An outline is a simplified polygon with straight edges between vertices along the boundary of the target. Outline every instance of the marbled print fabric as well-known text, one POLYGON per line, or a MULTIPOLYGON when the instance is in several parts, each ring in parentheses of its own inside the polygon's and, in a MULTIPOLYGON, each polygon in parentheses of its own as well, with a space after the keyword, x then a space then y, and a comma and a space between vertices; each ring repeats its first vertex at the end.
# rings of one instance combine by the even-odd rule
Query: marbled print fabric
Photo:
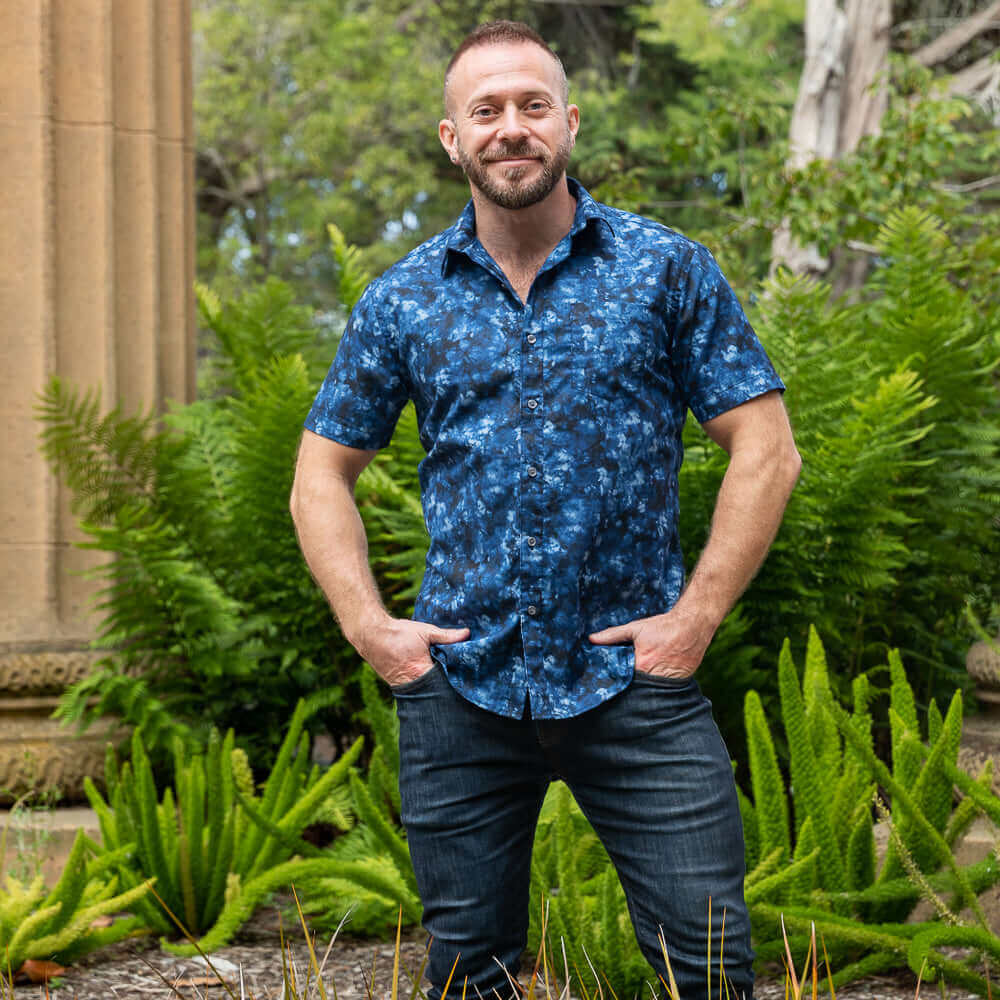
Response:
POLYGON ((584 712, 626 687, 633 675, 632 645, 600 646, 588 642, 588 633, 669 610, 682 590, 684 573, 677 528, 681 433, 688 408, 703 422, 768 391, 784 388, 709 250, 658 223, 596 202, 573 178, 568 181, 577 205, 572 229, 549 255, 523 304, 476 236, 472 201, 453 226, 422 244, 369 285, 353 311, 334 360, 305 424, 309 430, 353 448, 376 449, 387 446, 404 403, 413 399, 425 455, 419 468, 424 515, 431 542, 413 618, 445 627, 469 627, 468 641, 430 647, 454 687, 470 701, 502 715, 521 717, 528 702, 534 718, 565 718, 584 712))

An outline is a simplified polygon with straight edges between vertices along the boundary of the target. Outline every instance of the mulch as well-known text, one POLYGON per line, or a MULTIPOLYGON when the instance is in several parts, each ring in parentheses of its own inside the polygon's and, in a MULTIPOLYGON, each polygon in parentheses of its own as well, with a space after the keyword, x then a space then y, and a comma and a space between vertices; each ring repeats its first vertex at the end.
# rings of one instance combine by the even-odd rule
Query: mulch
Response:
MULTIPOLYGON (((118 943, 87 956, 48 986, 17 984, 13 1000, 36 1000, 47 995, 53 1000, 221 1000, 230 997, 201 959, 181 959, 161 950, 155 940, 135 939, 118 943)), ((282 969, 278 914, 287 911, 288 900, 278 899, 275 904, 260 908, 229 945, 209 957, 239 998, 241 971, 247 996, 259 1000, 278 1000, 282 995, 282 969)), ((394 950, 394 942, 353 938, 342 931, 331 949, 324 968, 324 982, 331 999, 335 983, 337 1000, 385 1000, 391 996, 394 950)), ((836 991, 838 1000, 915 1000, 916 980, 909 972, 890 977, 869 977, 836 991)), ((412 929, 403 933, 400 951, 399 998, 409 1000, 413 990, 411 977, 422 966, 427 935, 412 929)), ((300 990, 309 966, 309 954, 303 931, 284 918, 281 922, 300 990)), ((784 983, 777 978, 758 977, 755 1000, 785 1000, 784 983)), ((951 989, 947 1000, 980 1000, 972 993, 951 989)), ((932 1000, 939 994, 936 985, 926 983, 921 989, 922 1000, 932 1000)), ((321 963, 330 937, 318 935, 314 943, 321 963)))

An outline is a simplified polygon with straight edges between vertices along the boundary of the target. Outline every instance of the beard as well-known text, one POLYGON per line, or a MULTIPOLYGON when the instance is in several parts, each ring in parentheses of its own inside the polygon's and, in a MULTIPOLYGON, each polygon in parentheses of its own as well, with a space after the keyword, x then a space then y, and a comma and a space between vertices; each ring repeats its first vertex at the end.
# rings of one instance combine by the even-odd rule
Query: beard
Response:
POLYGON ((483 151, 475 156, 469 156, 458 141, 457 148, 459 163, 470 182, 495 204, 506 209, 522 209, 542 201, 549 195, 565 172, 573 149, 568 130, 555 151, 551 153, 545 148, 535 149, 526 141, 504 145, 483 151), (537 177, 530 181, 525 180, 527 173, 533 169, 531 165, 502 167, 500 179, 488 172, 490 164, 498 160, 518 157, 532 157, 540 163, 541 169, 537 177))

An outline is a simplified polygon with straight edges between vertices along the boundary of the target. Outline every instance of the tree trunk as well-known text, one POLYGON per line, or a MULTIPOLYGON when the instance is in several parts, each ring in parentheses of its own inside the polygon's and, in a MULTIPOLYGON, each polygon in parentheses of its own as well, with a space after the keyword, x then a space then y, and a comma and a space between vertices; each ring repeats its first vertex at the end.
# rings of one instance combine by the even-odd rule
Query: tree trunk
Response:
MULTIPOLYGON (((890 0, 847 0, 845 10, 837 6, 836 0, 808 0, 806 16, 806 58, 790 128, 790 153, 787 165, 794 170, 817 158, 830 160, 855 149, 862 136, 876 133, 887 103, 885 87, 878 84, 887 71, 891 17, 890 0)), ((788 220, 784 220, 772 240, 772 272, 781 265, 797 273, 825 273, 830 263, 812 247, 802 247, 791 237, 788 220)))
POLYGON ((840 127, 837 148, 837 156, 853 151, 864 136, 877 133, 888 102, 888 93, 884 78, 888 70, 889 39, 891 26, 891 12, 889 0, 874 3, 869 0, 847 0, 848 48, 846 59, 845 83, 842 92, 840 127))

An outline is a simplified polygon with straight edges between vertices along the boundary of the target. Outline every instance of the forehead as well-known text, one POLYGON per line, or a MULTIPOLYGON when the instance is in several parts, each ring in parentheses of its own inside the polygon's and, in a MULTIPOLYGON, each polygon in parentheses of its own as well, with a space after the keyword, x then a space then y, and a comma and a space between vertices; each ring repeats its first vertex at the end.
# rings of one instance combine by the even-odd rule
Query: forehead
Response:
POLYGON ((544 50, 534 43, 521 42, 477 46, 466 51, 454 66, 449 79, 449 90, 452 101, 459 107, 480 96, 511 91, 548 91, 557 98, 560 92, 560 74, 555 60, 544 50))

